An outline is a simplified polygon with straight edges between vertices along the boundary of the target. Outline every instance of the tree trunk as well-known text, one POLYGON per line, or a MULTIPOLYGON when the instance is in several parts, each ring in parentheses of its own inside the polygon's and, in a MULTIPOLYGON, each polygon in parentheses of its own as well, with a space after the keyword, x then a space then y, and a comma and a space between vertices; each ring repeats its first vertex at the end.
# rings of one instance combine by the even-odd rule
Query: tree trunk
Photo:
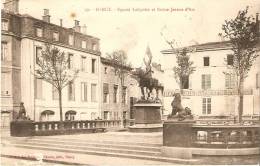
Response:
POLYGON ((62 90, 60 89, 58 89, 59 99, 59 103, 60 117, 60 121, 63 121, 63 117, 62 108, 62 90))
POLYGON ((243 88, 244 86, 243 85, 244 83, 242 79, 241 81, 240 79, 238 92, 239 98, 238 113, 238 122, 241 123, 242 123, 243 109, 243 98, 244 100, 243 95, 244 89, 243 88))
POLYGON ((243 109, 243 94, 241 95, 240 93, 239 98, 239 109, 238 107, 239 110, 238 115, 238 119, 239 123, 242 123, 243 109))

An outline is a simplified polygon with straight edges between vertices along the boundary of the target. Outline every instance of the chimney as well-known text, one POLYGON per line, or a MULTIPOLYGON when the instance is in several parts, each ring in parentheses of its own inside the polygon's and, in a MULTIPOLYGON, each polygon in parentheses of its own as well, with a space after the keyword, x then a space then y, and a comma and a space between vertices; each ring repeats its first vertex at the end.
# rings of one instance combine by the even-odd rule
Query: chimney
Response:
POLYGON ((64 20, 60 19, 60 24, 61 28, 63 25, 63 21, 64 20))
POLYGON ((84 24, 81 28, 81 32, 86 35, 87 33, 87 26, 84 24))
POLYGON ((4 9, 10 12, 17 14, 19 13, 19 0, 6 0, 4 3, 4 9))
POLYGON ((80 33, 80 28, 81 28, 79 24, 79 21, 78 20, 74 20, 75 25, 74 26, 73 28, 75 31, 80 33))
POLYGON ((50 20, 49 9, 44 9, 44 15, 42 17, 43 21, 50 23, 50 20))

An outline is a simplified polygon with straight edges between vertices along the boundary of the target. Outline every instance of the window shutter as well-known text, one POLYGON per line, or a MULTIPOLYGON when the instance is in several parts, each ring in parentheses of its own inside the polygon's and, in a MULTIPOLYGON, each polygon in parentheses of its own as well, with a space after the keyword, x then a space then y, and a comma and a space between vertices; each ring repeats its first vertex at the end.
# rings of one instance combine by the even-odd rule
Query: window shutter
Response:
POLYGON ((189 89, 192 89, 192 76, 190 74, 189 79, 189 89))
POLYGON ((107 83, 104 83, 103 86, 103 93, 104 93, 108 94, 109 92, 109 87, 107 83))
POLYGON ((210 89, 211 87, 211 75, 207 75, 208 79, 207 77, 208 81, 207 79, 208 84, 207 89, 210 89))
POLYGON ((202 81, 201 79, 202 83, 201 81, 202 89, 205 89, 205 75, 202 75, 202 81))
POLYGON ((225 74, 225 88, 229 88, 228 84, 229 84, 228 82, 229 78, 228 80, 229 74, 225 74))

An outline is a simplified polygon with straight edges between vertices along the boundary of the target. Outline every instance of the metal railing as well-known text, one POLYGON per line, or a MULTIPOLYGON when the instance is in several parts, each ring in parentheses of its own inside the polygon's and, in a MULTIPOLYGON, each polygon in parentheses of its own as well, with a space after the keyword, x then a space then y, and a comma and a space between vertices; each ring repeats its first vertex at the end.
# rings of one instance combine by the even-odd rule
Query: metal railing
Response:
POLYGON ((197 147, 212 148, 240 148, 259 147, 260 145, 260 125, 256 124, 248 125, 196 125, 196 124, 192 126, 192 142, 193 146, 197 147))

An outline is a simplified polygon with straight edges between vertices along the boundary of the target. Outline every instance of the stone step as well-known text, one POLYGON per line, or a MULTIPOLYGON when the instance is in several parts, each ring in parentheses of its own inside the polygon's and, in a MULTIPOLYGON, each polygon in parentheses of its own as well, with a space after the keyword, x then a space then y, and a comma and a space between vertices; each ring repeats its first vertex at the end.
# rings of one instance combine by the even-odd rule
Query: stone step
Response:
POLYGON ((136 154, 121 153, 109 152, 97 151, 86 149, 77 149, 71 148, 57 147, 50 146, 46 147, 47 146, 41 146, 33 144, 31 145, 20 143, 12 143, 4 146, 14 146, 19 148, 32 149, 48 151, 64 152, 76 154, 85 154, 94 155, 107 156, 124 158, 139 159, 148 160, 165 162, 174 163, 187 164, 191 164, 197 161, 198 160, 190 159, 184 159, 172 158, 159 156, 155 156, 136 154))
MULTIPOLYGON (((104 140, 106 139, 102 138, 102 140, 93 139, 93 138, 82 139, 68 138, 52 137, 31 137, 30 139, 34 138, 34 139, 38 138, 36 139, 54 140, 68 141, 79 142, 85 142, 87 141, 89 143, 98 143, 102 144, 102 143, 106 144, 119 145, 126 145, 137 146, 160 147, 163 145, 159 143, 155 143, 139 142, 122 141, 115 140, 113 141, 112 142, 111 139, 104 140)), ((22 138, 16 137, 18 139, 24 139, 26 138, 22 138)))
MULTIPOLYGON (((72 141, 70 140, 69 144, 72 145, 88 147, 95 147, 112 148, 130 150, 148 151, 155 152, 161 152, 161 148, 156 146, 157 147, 149 146, 133 145, 129 143, 122 145, 118 144, 115 142, 110 143, 104 142, 91 141, 75 140, 72 141)), ((47 143, 52 144, 52 143, 59 144, 67 144, 69 140, 65 141, 61 139, 56 140, 58 139, 53 140, 47 139, 41 139, 33 138, 29 140, 23 140, 27 142, 43 143, 47 143)))
POLYGON ((54 142, 44 143, 41 141, 37 141, 29 140, 29 142, 21 141, 12 142, 12 144, 18 145, 17 144, 23 145, 34 146, 56 148, 75 149, 85 150, 87 149, 88 151, 103 152, 119 153, 126 154, 132 154, 141 155, 156 156, 161 155, 161 152, 146 151, 140 150, 133 150, 121 148, 109 147, 93 147, 85 145, 71 145, 71 143, 70 142, 64 143, 60 143, 54 142))

